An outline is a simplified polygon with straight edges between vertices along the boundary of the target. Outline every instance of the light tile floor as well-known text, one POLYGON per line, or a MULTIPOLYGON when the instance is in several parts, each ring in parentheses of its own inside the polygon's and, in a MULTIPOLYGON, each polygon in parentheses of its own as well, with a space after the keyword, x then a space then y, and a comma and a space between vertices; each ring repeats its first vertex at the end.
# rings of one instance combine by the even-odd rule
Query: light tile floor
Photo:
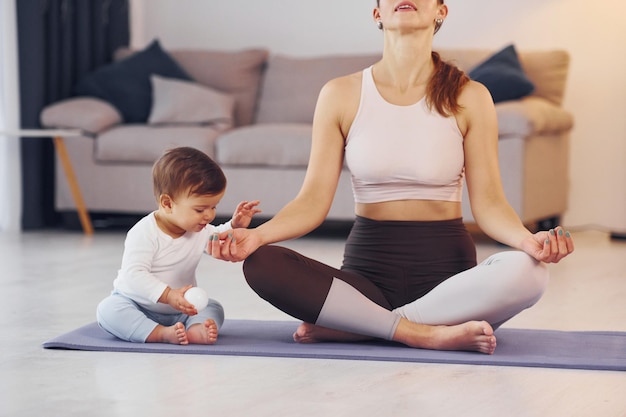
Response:
MULTIPOLYGON (((268 416, 505 416, 626 416, 626 373, 620 372, 331 360, 64 351, 42 349, 41 342, 94 320, 95 305, 108 294, 122 254, 123 232, 98 231, 91 239, 75 232, 0 233, 0 315, 3 319, 0 337, 0 416, 268 416)), ((506 326, 569 330, 626 330, 626 242, 612 241, 604 232, 575 232, 576 252, 558 265, 551 265, 552 280, 545 295, 536 306, 510 321, 506 326)), ((245 285, 239 265, 204 258, 199 268, 199 283, 225 305, 227 317, 246 319, 289 319, 261 300, 245 285)), ((338 266, 342 255, 342 238, 316 235, 285 243, 310 256, 338 266)), ((478 245, 480 259, 505 248, 483 240, 478 245)))

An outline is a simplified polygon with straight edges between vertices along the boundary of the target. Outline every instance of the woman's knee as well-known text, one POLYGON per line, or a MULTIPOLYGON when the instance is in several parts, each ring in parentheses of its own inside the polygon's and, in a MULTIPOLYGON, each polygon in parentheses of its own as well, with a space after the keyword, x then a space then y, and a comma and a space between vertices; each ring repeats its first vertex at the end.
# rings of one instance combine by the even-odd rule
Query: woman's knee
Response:
POLYGON ((547 288, 549 281, 549 272, 547 266, 542 262, 538 261, 526 254, 525 254, 530 264, 528 268, 528 280, 531 284, 531 290, 536 295, 529 300, 529 306, 535 304, 543 294, 547 288))
POLYGON ((549 274, 548 269, 543 262, 538 261, 529 255, 524 252, 514 252, 515 256, 520 259, 518 262, 520 270, 524 271, 524 275, 531 277, 538 287, 544 289, 548 282, 549 278, 549 274))
POLYGON ((283 248, 272 246, 261 246, 245 260, 243 266, 243 273, 248 284, 252 289, 256 291, 261 288, 274 284, 271 283, 277 274, 277 270, 283 262, 279 259, 284 256, 283 248))
POLYGON ((539 261, 522 251, 511 251, 502 254, 509 275, 512 279, 512 290, 517 292, 522 296, 528 299, 529 306, 537 302, 546 290, 549 280, 549 271, 545 264, 539 261))

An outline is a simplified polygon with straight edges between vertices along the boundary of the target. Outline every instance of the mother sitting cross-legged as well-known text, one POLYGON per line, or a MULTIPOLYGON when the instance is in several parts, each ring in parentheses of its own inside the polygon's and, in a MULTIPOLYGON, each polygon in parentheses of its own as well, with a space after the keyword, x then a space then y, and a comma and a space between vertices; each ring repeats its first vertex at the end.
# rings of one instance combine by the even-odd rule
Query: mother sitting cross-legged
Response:
POLYGON ((544 262, 558 262, 574 250, 573 238, 560 227, 532 234, 522 223, 506 200, 500 180, 497 153, 497 118, 490 92, 454 66, 444 63, 432 48, 433 37, 449 13, 443 0, 378 0, 373 12, 373 19, 384 34, 383 59, 360 72, 333 79, 322 88, 314 115, 312 146, 306 177, 299 194, 269 221, 253 229, 235 229, 230 238, 224 233, 210 242, 208 250, 215 258, 231 261, 245 260, 243 271, 251 288, 277 308, 303 321, 294 334, 296 342, 351 341, 378 338, 396 341, 413 347, 446 350, 469 350, 492 354, 496 347, 495 328, 538 301, 548 284, 548 272, 544 262), (356 219, 346 242, 342 269, 333 268, 285 248, 269 244, 302 236, 319 226, 329 211, 345 159, 352 176, 356 219), (479 227, 490 237, 515 249, 495 254, 477 265, 475 245, 462 220, 461 189, 465 175, 473 215, 479 227))

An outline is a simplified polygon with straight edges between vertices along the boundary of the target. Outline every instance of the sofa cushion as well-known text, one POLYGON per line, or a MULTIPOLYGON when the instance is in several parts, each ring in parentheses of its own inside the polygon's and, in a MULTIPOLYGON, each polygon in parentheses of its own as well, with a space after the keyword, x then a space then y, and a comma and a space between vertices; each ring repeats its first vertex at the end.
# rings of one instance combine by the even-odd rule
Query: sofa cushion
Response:
POLYGON ((499 135, 500 138, 514 137, 523 137, 535 135, 543 135, 558 134, 569 131, 573 126, 573 118, 572 114, 561 107, 541 97, 530 96, 519 100, 503 102, 496 105, 496 110, 498 119, 499 135))
POLYGON ((147 121, 150 111, 152 99, 152 91, 150 81, 150 74, 156 74, 171 78, 191 80, 190 76, 162 49, 158 40, 154 40, 147 48, 127 58, 102 67, 82 78, 75 87, 75 95, 98 97, 110 103, 118 109, 122 116, 125 123, 143 123, 147 121))
POLYGON ((255 166, 291 167, 307 167, 311 147, 312 129, 311 124, 286 124, 259 124, 233 129, 220 136, 216 143, 216 161, 222 165, 255 166))
POLYGON ((118 111, 109 103, 100 99, 87 97, 77 97, 60 101, 45 107, 40 116, 41 126, 53 128, 77 128, 90 135, 95 135, 121 122, 122 117, 118 111))
POLYGON ((263 82, 256 121, 258 123, 311 123, 318 95, 324 84, 331 79, 359 71, 371 65, 380 59, 380 55, 329 56, 309 58, 298 58, 276 55, 270 57, 263 82))
POLYGON ((469 77, 485 85, 490 92, 495 103, 503 101, 519 99, 533 92, 534 88, 533 84, 526 75, 521 65, 514 45, 509 45, 491 56, 468 72, 469 77))
POLYGON ((234 99, 233 97, 197 83, 182 80, 166 78, 156 75, 151 76, 153 95, 151 111, 148 121, 149 124, 220 124, 227 128, 232 127, 233 119, 234 99))
POLYGON ((199 149, 211 157, 215 156, 214 148, 215 140, 223 130, 213 126, 193 126, 189 127, 171 126, 164 126, 154 127, 147 125, 120 125, 96 137, 95 156, 96 162, 125 163, 143 163, 152 164, 160 157, 165 150, 180 146, 189 146, 199 149))

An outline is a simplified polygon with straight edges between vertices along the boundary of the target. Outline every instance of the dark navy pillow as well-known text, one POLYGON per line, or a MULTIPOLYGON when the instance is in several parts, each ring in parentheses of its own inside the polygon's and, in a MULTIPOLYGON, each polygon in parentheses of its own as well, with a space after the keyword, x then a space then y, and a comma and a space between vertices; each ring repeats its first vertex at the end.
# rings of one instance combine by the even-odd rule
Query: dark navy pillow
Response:
POLYGON ((145 123, 149 116, 152 103, 152 89, 150 77, 153 73, 165 77, 191 81, 192 79, 176 62, 173 58, 162 49, 158 40, 154 40, 151 44, 144 49, 126 58, 98 69, 82 78, 75 87, 75 94, 81 96, 90 96, 99 98, 108 102, 118 109, 122 116, 125 123, 145 123))
POLYGON ((471 70, 468 74, 470 78, 483 84, 491 93, 494 103, 509 100, 519 99, 533 92, 535 87, 533 83, 527 77, 521 65, 516 51, 514 45, 509 45, 486 60, 471 70))

